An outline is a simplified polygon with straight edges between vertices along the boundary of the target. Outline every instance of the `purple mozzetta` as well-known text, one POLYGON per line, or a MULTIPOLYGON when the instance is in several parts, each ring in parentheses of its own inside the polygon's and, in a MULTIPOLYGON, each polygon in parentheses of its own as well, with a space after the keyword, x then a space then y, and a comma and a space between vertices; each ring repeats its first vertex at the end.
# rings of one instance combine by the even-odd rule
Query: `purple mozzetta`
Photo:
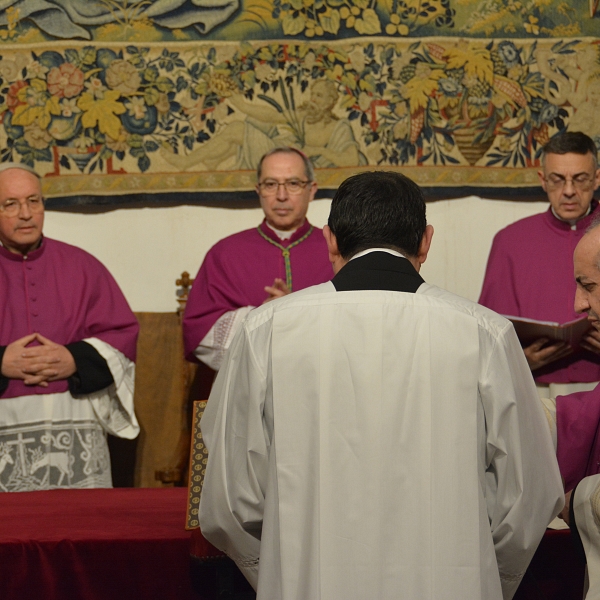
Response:
MULTIPOLYGON (((64 345, 94 337, 106 342, 135 362, 136 343, 139 326, 118 285, 104 266, 96 259, 85 251, 67 244, 44 237, 41 246, 26 256, 12 253, 0 246, 0 313, 1 317, 0 346, 6 346, 12 342, 29 334, 37 332, 59 344, 64 345)), ((2 397, 11 398, 33 394, 48 394, 68 391, 68 382, 64 380, 49 383, 48 387, 37 387, 25 386, 21 380, 12 379, 2 397)))
POLYGON ((275 277, 285 281, 290 279, 286 275, 286 263, 282 249, 278 245, 289 250, 289 263, 291 274, 292 292, 328 281, 334 276, 328 256, 328 251, 321 229, 312 226, 307 221, 287 240, 281 241, 264 221, 259 227, 243 231, 221 240, 209 250, 194 282, 186 308, 183 325, 186 358, 194 361, 193 352, 215 323, 224 313, 246 306, 260 306, 267 297, 264 288, 273 284, 275 277))

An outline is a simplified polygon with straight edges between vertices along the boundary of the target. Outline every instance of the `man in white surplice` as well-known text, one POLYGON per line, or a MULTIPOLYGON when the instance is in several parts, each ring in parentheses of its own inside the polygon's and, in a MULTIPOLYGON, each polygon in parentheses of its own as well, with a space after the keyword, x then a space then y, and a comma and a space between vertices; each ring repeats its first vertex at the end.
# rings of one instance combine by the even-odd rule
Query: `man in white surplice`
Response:
POLYGON ((200 506, 200 525, 205 538, 231 556, 256 590, 258 600, 448 599, 511 599, 548 524, 563 506, 563 491, 550 436, 530 372, 511 324, 496 313, 424 282, 418 272, 428 253, 433 231, 426 223, 425 204, 419 187, 399 173, 369 172, 347 179, 335 194, 325 235, 336 277, 331 281, 269 303, 251 312, 233 341, 209 400, 201 428, 210 455, 200 506))

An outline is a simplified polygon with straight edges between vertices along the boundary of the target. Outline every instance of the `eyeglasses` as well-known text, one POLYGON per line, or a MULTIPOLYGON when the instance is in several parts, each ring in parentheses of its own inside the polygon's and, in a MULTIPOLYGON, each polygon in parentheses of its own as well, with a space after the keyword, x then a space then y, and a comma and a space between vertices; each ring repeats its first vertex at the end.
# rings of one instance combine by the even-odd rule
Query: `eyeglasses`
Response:
POLYGON ((15 199, 9 199, 0 204, 0 212, 8 217, 13 217, 18 215, 24 205, 27 205, 31 213, 39 213, 43 211, 44 207, 44 201, 43 197, 34 196, 27 198, 23 203, 15 199))
POLYGON ((291 195, 295 195, 300 194, 305 187, 312 182, 293 179, 280 182, 273 180, 267 180, 258 184, 259 187, 264 195, 272 195, 276 194, 280 186, 284 186, 285 190, 291 195))
POLYGON ((595 179, 588 174, 580 174, 570 179, 557 175, 553 174, 543 178, 546 182, 549 190, 562 190, 567 183, 571 182, 574 188, 580 191, 587 191, 593 188, 595 179))

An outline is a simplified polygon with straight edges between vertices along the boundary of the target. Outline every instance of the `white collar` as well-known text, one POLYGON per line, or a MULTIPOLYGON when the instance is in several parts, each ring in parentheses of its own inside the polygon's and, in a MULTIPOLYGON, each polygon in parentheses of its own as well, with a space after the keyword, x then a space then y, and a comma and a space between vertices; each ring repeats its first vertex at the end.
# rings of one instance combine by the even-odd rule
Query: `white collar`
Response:
POLYGON ((266 225, 282 240, 289 240, 297 230, 297 228, 293 230, 283 231, 277 229, 272 226, 266 221, 265 220, 266 225))
POLYGON ((557 214, 552 206, 551 207, 551 211, 554 216, 555 217, 559 220, 566 223, 570 224, 572 229, 575 229, 575 226, 578 221, 588 216, 592 210, 591 203, 590 204, 586 213, 577 219, 573 219, 567 220, 562 218, 557 214))
POLYGON ((350 261, 355 259, 366 255, 373 252, 384 252, 393 255, 397 257, 405 258, 406 259, 407 257, 397 251, 387 248, 370 248, 356 254, 350 258, 350 261))

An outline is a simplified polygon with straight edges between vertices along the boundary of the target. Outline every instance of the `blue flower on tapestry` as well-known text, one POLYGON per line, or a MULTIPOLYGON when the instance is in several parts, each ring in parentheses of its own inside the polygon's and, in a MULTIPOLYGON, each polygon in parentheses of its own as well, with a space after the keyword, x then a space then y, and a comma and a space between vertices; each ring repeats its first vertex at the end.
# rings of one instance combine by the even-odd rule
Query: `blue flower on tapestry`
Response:
POLYGON ((455 97, 459 95, 463 89, 463 86, 458 83, 455 79, 451 78, 442 78, 438 80, 439 88, 446 96, 451 97, 455 97))
POLYGON ((543 109, 541 110, 540 117, 541 122, 548 123, 552 121, 558 116, 559 112, 559 108, 555 105, 545 102, 543 109))
POLYGON ((505 64, 508 68, 512 67, 516 65, 520 62, 520 57, 519 52, 513 42, 509 41, 503 41, 498 44, 497 49, 505 64))

